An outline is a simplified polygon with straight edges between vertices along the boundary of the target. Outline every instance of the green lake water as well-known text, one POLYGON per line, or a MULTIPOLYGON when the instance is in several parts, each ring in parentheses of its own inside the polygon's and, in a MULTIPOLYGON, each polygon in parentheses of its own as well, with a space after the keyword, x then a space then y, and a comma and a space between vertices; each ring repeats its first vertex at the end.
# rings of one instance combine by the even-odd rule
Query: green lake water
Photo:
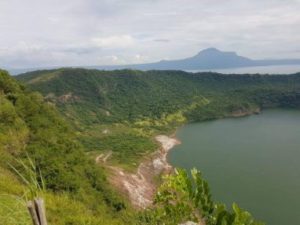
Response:
POLYGON ((190 124, 183 127, 177 132, 177 137, 183 143, 175 147, 168 156, 168 160, 173 166, 188 169, 195 167, 202 171, 210 185, 214 200, 221 201, 231 206, 232 202, 236 202, 243 208, 251 212, 254 217, 271 225, 300 225, 300 110, 280 110, 267 110, 260 114, 241 118, 226 119, 190 124))

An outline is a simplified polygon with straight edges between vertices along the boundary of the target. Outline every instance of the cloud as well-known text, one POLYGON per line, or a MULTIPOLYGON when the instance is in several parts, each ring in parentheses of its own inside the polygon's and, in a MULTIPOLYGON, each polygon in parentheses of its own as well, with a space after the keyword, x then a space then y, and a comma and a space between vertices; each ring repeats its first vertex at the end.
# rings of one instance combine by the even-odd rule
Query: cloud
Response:
POLYGON ((108 56, 98 57, 97 60, 98 65, 114 65, 118 64, 121 65, 132 64, 143 63, 147 61, 148 57, 144 55, 139 54, 131 55, 125 54, 121 54, 119 55, 112 55, 108 56))
POLYGON ((149 17, 158 16, 176 16, 180 15, 179 13, 174 11, 175 12, 171 12, 165 11, 167 12, 146 12, 142 14, 145 16, 151 16, 149 17))
POLYGON ((103 48, 127 48, 133 46, 135 42, 135 39, 129 35, 113 35, 115 36, 102 37, 96 38, 92 38, 92 42, 98 47, 103 48))
POLYGON ((195 54, 204 48, 213 46, 222 50, 235 51, 242 55, 254 58, 300 58, 300 53, 294 49, 299 49, 300 37, 300 0, 230 0, 226 1, 214 0, 91 0, 45 0, 41 1, 31 0, 22 1, 18 0, 0 0, 0 26, 2 35, 0 35, 0 66, 23 67, 113 64, 149 62, 158 61, 165 58, 172 59, 184 58, 195 54))
POLYGON ((168 39, 154 39, 153 41, 157 42, 161 42, 166 43, 171 41, 168 39))

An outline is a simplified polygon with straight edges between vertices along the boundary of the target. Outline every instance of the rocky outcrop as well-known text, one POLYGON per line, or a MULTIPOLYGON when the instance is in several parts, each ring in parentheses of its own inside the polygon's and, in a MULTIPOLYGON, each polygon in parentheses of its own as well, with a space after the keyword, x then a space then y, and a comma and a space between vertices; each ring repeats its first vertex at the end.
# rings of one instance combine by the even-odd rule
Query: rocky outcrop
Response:
POLYGON ((181 224, 178 225, 198 225, 200 224, 193 222, 189 221, 181 224))
POLYGON ((235 110, 232 112, 231 112, 230 116, 233 117, 241 117, 250 115, 255 114, 259 114, 261 111, 262 110, 258 107, 253 109, 242 108, 235 110))
POLYGON ((151 205, 153 199, 156 192, 157 186, 155 182, 155 177, 160 174, 170 172, 172 168, 170 164, 167 161, 167 153, 176 145, 181 143, 178 140, 164 135, 160 135, 155 138, 161 144, 161 148, 156 152, 148 159, 141 163, 138 168, 136 173, 129 173, 120 168, 114 167, 109 167, 113 170, 113 175, 110 180, 119 190, 128 196, 133 205, 137 208, 145 208, 151 205))

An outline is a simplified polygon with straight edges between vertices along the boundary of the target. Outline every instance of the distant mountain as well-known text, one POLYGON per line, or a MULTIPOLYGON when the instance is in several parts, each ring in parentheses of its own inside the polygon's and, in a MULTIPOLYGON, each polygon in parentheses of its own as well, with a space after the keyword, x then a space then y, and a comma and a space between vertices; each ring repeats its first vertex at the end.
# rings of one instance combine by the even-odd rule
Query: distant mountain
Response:
POLYGON ((224 52, 220 51, 215 48, 209 48, 200 52, 196 55, 192 57, 184 59, 176 60, 165 60, 155 63, 139 65, 132 65, 133 68, 147 70, 151 69, 168 70, 186 70, 209 69, 216 69, 236 67, 242 67, 252 65, 252 60, 244 57, 239 56, 233 52, 224 52))
POLYGON ((144 70, 193 70, 220 69, 233 68, 246 67, 261 66, 284 65, 293 65, 300 64, 300 59, 293 59, 261 60, 255 60, 245 57, 237 55, 235 52, 229 52, 221 51, 215 48, 209 48, 199 52, 197 55, 185 59, 173 60, 163 60, 155 63, 143 64, 128 65, 120 66, 95 66, 91 68, 112 70, 115 69, 124 69, 126 68, 144 70))
MULTIPOLYGON (((196 55, 188 58, 176 60, 163 60, 158 62, 142 64, 122 65, 96 66, 81 66, 81 68, 94 69, 107 70, 126 69, 149 70, 183 70, 187 71, 192 70, 211 70, 218 69, 239 68, 246 67, 263 66, 286 65, 300 65, 300 59, 279 59, 257 60, 252 59, 238 55, 234 52, 221 51, 215 48, 208 48, 201 51, 196 55)), ((10 69, 9 70, 13 75, 37 70, 50 69, 56 69, 59 67, 43 67, 39 68, 10 69)), ((74 66, 73 68, 78 68, 78 66, 74 66)))

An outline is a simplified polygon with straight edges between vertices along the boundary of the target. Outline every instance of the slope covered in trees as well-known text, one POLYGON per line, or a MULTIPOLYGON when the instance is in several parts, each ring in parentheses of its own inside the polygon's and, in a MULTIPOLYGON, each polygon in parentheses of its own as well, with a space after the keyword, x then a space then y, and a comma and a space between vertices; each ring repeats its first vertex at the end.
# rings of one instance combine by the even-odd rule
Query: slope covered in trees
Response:
POLYGON ((31 224, 21 197, 25 194, 25 187, 11 169, 11 165, 24 173, 17 160, 22 160, 26 163, 29 156, 35 163, 45 180, 47 191, 46 195, 47 207, 51 224, 84 224, 91 220, 95 224, 103 223, 110 224, 123 224, 122 216, 114 220, 116 212, 125 208, 124 202, 110 189, 106 180, 106 176, 102 168, 94 164, 85 154, 82 146, 76 139, 75 132, 59 114, 53 105, 44 101, 43 97, 38 93, 29 91, 23 86, 19 84, 4 71, 0 71, 0 224, 10 225, 23 224, 31 224), (96 219, 95 214, 99 215, 96 219))
MULTIPOLYGON (((49 224, 62 225, 71 224, 75 225, 128 224, 152 225, 157 224, 177 224, 189 220, 206 224, 233 224, 240 225, 244 224, 255 225, 260 223, 255 222, 250 214, 234 205, 234 212, 227 211, 223 205, 217 204, 212 201, 207 183, 203 180, 199 172, 193 171, 193 180, 190 180, 185 172, 180 170, 176 174, 166 177, 157 195, 153 208, 140 212, 134 212, 111 188, 106 181, 106 172, 86 155, 81 144, 77 141, 78 137, 73 127, 69 125, 68 121, 64 120, 51 102, 47 102, 39 93, 30 91, 17 82, 4 71, 0 71, 0 189, 0 224, 11 225, 30 225, 31 221, 25 205, 25 200, 28 193, 28 184, 22 182, 22 179, 15 174, 13 168, 17 169, 22 176, 27 176, 26 168, 19 163, 29 164, 34 162, 37 182, 41 183, 43 177, 46 189, 41 193, 46 201, 47 216, 49 224), (182 198, 172 202, 181 194, 182 198)), ((127 143, 135 142, 130 139, 127 143)), ((203 105, 208 103, 204 100, 203 105)))
POLYGON ((139 213, 133 212, 123 199, 112 191, 106 179, 107 173, 101 166, 96 166, 93 160, 96 153, 113 151, 111 162, 131 168, 138 166, 138 161, 158 147, 152 138, 157 134, 173 132, 176 127, 184 123, 233 116, 240 116, 256 112, 263 107, 300 107, 300 74, 286 76, 236 75, 225 75, 210 73, 194 74, 178 71, 150 71, 146 72, 126 70, 108 72, 94 70, 72 69, 61 69, 46 71, 37 71, 17 77, 32 90, 41 92, 43 96, 30 90, 17 82, 4 71, 0 71, 0 172, 0 193, 1 203, 6 207, 0 207, 0 219, 7 224, 31 224, 21 198, 26 188, 12 171, 9 164, 21 170, 15 159, 27 160, 28 155, 40 170, 46 182, 46 191, 45 195, 50 224, 176 224, 189 220, 214 224, 259 224, 254 221, 250 214, 233 205, 233 212, 225 210, 224 206, 212 201, 207 184, 198 172, 193 172, 193 180, 189 180, 187 174, 180 170, 177 174, 167 177, 158 192, 153 209, 139 213), (175 198, 179 195, 183 197, 178 202, 175 198))
POLYGON ((77 128, 79 138, 87 150, 92 152, 113 152, 111 159, 119 164, 136 165, 137 160, 158 148, 152 137, 156 134, 173 132, 175 128, 186 122, 199 121, 234 116, 240 116, 257 112, 264 107, 300 107, 300 74, 288 75, 225 75, 214 73, 189 73, 181 71, 144 71, 128 70, 105 71, 78 69, 56 69, 58 70, 36 71, 18 76, 18 79, 26 83, 31 89, 41 92, 47 101, 55 104, 66 118, 77 128))
MULTIPOLYGON (((299 74, 285 76, 287 75, 225 75, 214 73, 188 73, 181 71, 150 71, 146 72, 131 70, 103 71, 79 69, 57 69, 59 70, 39 71, 25 74, 18 76, 18 79, 25 82, 34 90, 40 91, 48 100, 57 103, 62 110, 72 115, 76 119, 87 124, 95 122, 114 122, 133 121, 145 117, 155 118, 157 119, 161 118, 163 114, 170 114, 186 108, 204 97, 210 100, 214 100, 218 98, 222 98, 223 105, 227 104, 228 108, 224 114, 244 106, 243 103, 251 103, 261 107, 265 107, 269 104, 283 105, 291 103, 292 99, 299 91, 300 79, 299 74), (282 100, 287 100, 289 94, 291 98, 288 102, 282 100), (228 102, 224 102, 227 98, 228 102)), ((189 115, 188 120, 202 120, 194 115, 189 115)))

